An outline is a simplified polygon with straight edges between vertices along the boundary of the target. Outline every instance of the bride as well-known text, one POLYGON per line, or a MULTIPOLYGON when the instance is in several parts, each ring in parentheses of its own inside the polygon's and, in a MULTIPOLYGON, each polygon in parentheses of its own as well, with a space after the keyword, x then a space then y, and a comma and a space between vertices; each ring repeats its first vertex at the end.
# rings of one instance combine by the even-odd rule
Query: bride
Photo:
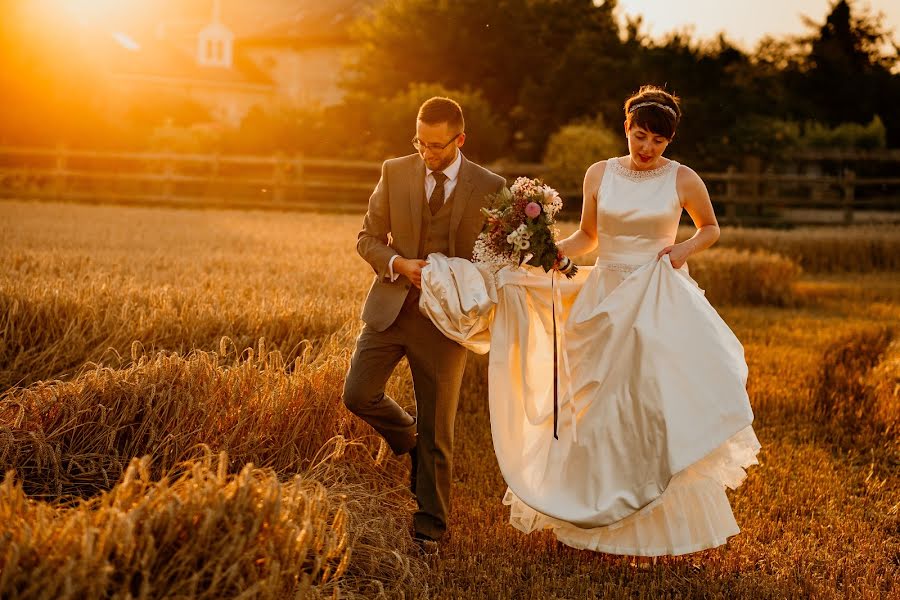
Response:
POLYGON ((706 187, 695 171, 663 156, 681 117, 678 98, 657 87, 645 86, 625 102, 625 126, 629 155, 597 162, 585 172, 583 210, 579 230, 558 244, 561 254, 578 257, 600 247, 595 266, 581 269, 572 281, 531 268, 503 269, 495 277, 473 277, 473 264, 432 254, 424 271, 420 308, 450 337, 478 352, 490 349, 489 386, 492 435, 497 459, 508 488, 502 502, 510 507, 510 523, 525 533, 549 528, 559 541, 574 547, 610 553, 649 556, 684 554, 718 546, 739 531, 724 489, 740 486, 761 447, 751 426, 753 417, 746 391, 747 368, 741 344, 689 276, 687 258, 713 245, 720 233, 706 187), (697 228, 687 241, 674 243, 682 211, 686 209, 697 228))

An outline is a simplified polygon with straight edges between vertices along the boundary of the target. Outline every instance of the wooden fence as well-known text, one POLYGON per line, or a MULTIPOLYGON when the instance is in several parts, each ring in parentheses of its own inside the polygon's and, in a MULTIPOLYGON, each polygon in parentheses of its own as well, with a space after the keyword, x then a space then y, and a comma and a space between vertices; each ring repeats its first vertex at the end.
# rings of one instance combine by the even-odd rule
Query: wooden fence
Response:
MULTIPOLYGON (((362 212, 380 173, 380 162, 316 159, 282 155, 264 156, 114 152, 37 148, 0 147, 0 198, 12 198, 137 204, 356 212, 362 212)), ((875 212, 888 218, 900 217, 900 177, 860 178, 849 169, 836 176, 739 172, 732 168, 723 173, 700 173, 709 188, 722 224, 770 224, 780 222, 800 223, 809 221, 809 214, 829 215, 830 222, 852 223, 875 212)), ((540 176, 544 168, 539 164, 502 164, 489 167, 509 180, 517 176, 540 176)), ((568 217, 576 218, 580 210, 581 191, 562 189, 568 217)))

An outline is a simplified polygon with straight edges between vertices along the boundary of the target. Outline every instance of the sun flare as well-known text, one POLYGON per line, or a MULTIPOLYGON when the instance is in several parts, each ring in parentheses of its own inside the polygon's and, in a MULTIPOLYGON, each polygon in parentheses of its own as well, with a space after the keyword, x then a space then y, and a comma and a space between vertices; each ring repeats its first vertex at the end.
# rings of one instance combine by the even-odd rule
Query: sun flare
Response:
POLYGON ((54 8, 60 9, 63 13, 81 23, 88 24, 96 24, 109 18, 111 14, 122 8, 122 5, 128 3, 118 0, 49 0, 49 4, 54 5, 54 8))

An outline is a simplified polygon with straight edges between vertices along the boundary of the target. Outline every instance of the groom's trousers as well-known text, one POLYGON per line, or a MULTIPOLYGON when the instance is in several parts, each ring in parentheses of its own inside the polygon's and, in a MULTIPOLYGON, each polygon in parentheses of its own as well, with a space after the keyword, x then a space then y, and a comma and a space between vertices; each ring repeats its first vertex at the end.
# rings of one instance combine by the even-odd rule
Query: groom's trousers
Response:
POLYGON ((444 336, 418 308, 418 290, 413 289, 394 323, 384 331, 379 332, 366 325, 360 334, 345 383, 343 399, 347 407, 381 434, 396 454, 403 454, 416 445, 418 456, 416 491, 418 509, 414 517, 415 531, 436 539, 441 538, 447 529, 450 506, 454 428, 460 389, 467 355, 466 349, 444 336), (407 359, 413 379, 417 413, 415 419, 385 393, 385 386, 391 374, 404 355, 407 359))

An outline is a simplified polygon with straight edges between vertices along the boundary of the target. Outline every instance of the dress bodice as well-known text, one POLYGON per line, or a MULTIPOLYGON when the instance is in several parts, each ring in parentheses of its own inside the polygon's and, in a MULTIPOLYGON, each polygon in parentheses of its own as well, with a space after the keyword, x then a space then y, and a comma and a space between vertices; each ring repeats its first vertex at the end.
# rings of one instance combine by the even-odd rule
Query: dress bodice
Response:
POLYGON ((599 252, 598 261, 632 264, 643 264, 654 258, 661 249, 675 242, 682 209, 676 187, 676 179, 679 163, 671 160, 661 167, 647 171, 630 170, 620 164, 618 159, 613 158, 606 161, 606 168, 599 188, 597 217, 599 252))

